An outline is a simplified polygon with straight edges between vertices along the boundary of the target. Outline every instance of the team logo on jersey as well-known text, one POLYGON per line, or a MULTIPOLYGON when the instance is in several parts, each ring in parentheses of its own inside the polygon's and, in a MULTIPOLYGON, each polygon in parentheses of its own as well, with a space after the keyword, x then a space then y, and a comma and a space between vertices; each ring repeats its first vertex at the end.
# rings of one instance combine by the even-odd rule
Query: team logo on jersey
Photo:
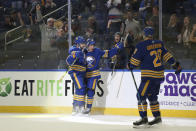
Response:
POLYGON ((94 57, 92 56, 87 56, 86 60, 87 64, 88 69, 89 68, 93 68, 95 65, 96 61, 94 57))

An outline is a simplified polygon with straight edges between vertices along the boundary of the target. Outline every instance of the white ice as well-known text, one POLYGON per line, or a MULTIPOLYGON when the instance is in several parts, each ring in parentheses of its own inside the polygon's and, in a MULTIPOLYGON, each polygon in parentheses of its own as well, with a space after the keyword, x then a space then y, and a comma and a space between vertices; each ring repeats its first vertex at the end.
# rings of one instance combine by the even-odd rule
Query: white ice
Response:
MULTIPOLYGON (((154 130, 163 131, 196 131, 196 119, 174 118, 162 118, 163 120, 163 124, 155 127, 143 129, 136 129, 132 127, 132 122, 139 119, 139 117, 124 116, 120 116, 98 115, 92 115, 88 117, 83 116, 75 116, 59 114, 0 114, 0 130, 3 131, 133 131, 137 130, 141 131, 145 130, 150 131, 156 131, 154 130)), ((150 120, 153 118, 149 118, 150 120)))

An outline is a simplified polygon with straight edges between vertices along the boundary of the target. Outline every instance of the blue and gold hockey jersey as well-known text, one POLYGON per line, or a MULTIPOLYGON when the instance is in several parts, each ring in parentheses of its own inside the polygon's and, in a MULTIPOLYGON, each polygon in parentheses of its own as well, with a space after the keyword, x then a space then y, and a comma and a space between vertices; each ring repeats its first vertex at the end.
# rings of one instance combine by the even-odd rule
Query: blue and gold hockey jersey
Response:
POLYGON ((69 57, 68 55, 66 62, 67 60, 67 64, 68 64, 70 69, 69 74, 74 73, 72 72, 79 73, 85 73, 86 71, 86 66, 85 61, 84 54, 81 49, 76 47, 77 46, 72 46, 69 51, 69 57))
POLYGON ((101 78, 100 72, 99 69, 99 64, 100 60, 102 57, 105 58, 110 58, 117 54, 118 50, 119 49, 124 47, 121 45, 118 46, 115 46, 117 47, 110 49, 112 50, 102 50, 98 48, 93 48, 95 49, 91 52, 87 52, 86 55, 87 70, 86 71, 86 78, 99 78, 97 79, 101 78))
POLYGON ((166 50, 162 41, 158 40, 146 40, 142 42, 141 42, 136 45, 136 48, 130 60, 130 67, 133 68, 139 66, 140 66, 142 80, 147 79, 145 78, 152 79, 158 79, 163 80, 164 78, 164 67, 163 63, 166 62, 167 62, 172 65, 173 64, 175 63, 175 59, 173 57, 171 53, 166 50))

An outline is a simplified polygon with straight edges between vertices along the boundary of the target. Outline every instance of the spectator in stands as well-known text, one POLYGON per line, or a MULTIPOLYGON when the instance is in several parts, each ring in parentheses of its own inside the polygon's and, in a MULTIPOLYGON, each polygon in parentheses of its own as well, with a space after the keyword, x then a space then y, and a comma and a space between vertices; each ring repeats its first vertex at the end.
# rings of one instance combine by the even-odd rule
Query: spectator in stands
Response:
POLYGON ((138 12, 139 10, 139 5, 140 7, 139 3, 140 5, 140 0, 126 0, 125 5, 126 10, 131 10, 135 12, 138 12))
POLYGON ((194 43, 195 45, 196 41, 196 24, 194 24, 192 30, 191 34, 190 35, 190 41, 194 43))
POLYGON ((47 52, 48 51, 52 51, 56 50, 56 49, 52 47, 52 43, 53 43, 56 37, 57 31, 55 27, 54 29, 54 21, 56 21, 52 18, 48 18, 47 22, 47 26, 44 22, 42 18, 41 10, 39 9, 41 9, 40 5, 37 5, 36 8, 37 17, 37 21, 40 23, 41 35, 42 40, 41 45, 41 50, 45 52, 45 51, 47 52))
POLYGON ((12 8, 17 12, 17 16, 19 20, 21 25, 24 25, 24 21, 23 21, 21 13, 23 8, 23 0, 12 0, 12 4, 11 2, 12 6, 12 8))
POLYGON ((148 20, 152 15, 152 7, 157 6, 158 6, 158 0, 142 0, 140 4, 139 10, 141 18, 142 18, 144 23, 143 24, 147 23, 146 22, 146 20, 148 20))
POLYGON ((180 32, 180 25, 178 21, 178 18, 176 14, 172 14, 170 17, 169 22, 167 26, 165 31, 164 32, 164 36, 166 40, 167 41, 168 41, 170 47, 173 47, 173 44, 177 43, 177 37, 180 32))
POLYGON ((43 11, 44 11, 44 14, 46 14, 54 10, 55 8, 56 10, 56 4, 52 1, 54 0, 46 0, 43 11))
POLYGON ((193 53, 190 53, 190 57, 194 58, 195 60, 196 56, 195 53, 196 55, 196 24, 194 24, 192 30, 191 34, 190 35, 191 48, 191 52, 193 53))
POLYGON ((155 39, 159 39, 159 10, 157 6, 154 6, 152 9, 152 15, 154 15, 150 18, 153 24, 152 27, 153 27, 155 32, 154 33, 154 37, 155 39))
MULTIPOLYGON (((62 28, 64 31, 66 37, 68 38, 68 24, 65 22, 62 28)), ((72 29, 71 32, 72 40, 75 36, 75 35, 72 29)))
POLYGON ((97 28, 95 32, 101 35, 102 34, 104 33, 106 28, 107 22, 107 16, 108 14, 106 5, 104 4, 104 0, 101 0, 94 2, 91 6, 92 17, 93 15, 96 21, 97 28))
POLYGON ((141 28, 139 22, 133 18, 133 14, 132 11, 128 11, 127 14, 127 20, 126 18, 125 23, 122 24, 122 26, 121 31, 124 36, 124 37, 128 34, 131 36, 133 36, 133 39, 138 40, 139 37, 141 33, 141 28))
POLYGON ((80 20, 81 22, 81 17, 79 14, 78 16, 74 16, 72 19, 72 31, 73 31, 75 35, 81 35, 82 31, 81 29, 81 25, 80 20))
POLYGON ((189 0, 190 2, 191 8, 192 16, 196 16, 196 1, 194 0, 189 0))
POLYGON ((93 34, 95 32, 96 34, 97 30, 97 24, 95 18, 92 16, 88 18, 88 23, 87 28, 91 28, 93 30, 93 34))
POLYGON ((65 69, 66 67, 66 59, 68 55, 68 51, 69 45, 68 47, 67 35, 66 37, 65 33, 63 29, 58 29, 57 33, 57 37, 56 40, 55 40, 53 45, 56 46, 57 46, 58 50, 58 59, 59 63, 58 65, 58 69, 65 69))
POLYGON ((54 27, 57 29, 62 29, 63 25, 63 21, 59 20, 56 20, 54 23, 54 27))
POLYGON ((47 24, 45 24, 41 13, 41 8, 39 4, 36 6, 36 10, 37 20, 39 24, 41 32, 41 57, 42 61, 46 67, 43 68, 49 68, 51 69, 56 68, 57 64, 58 64, 57 53, 57 48, 54 44, 56 39, 57 34, 57 30, 54 26, 54 24, 55 20, 52 18, 48 18, 47 20, 47 24), (53 61, 51 64, 51 59, 53 61), (51 65, 51 68, 50 66, 51 65))
POLYGON ((190 38, 191 28, 190 18, 191 17, 188 16, 184 17, 184 22, 181 32, 182 33, 178 35, 178 43, 182 43, 185 47, 190 48, 191 47, 189 39, 190 38))
POLYGON ((25 24, 22 22, 21 14, 20 16, 19 14, 16 10, 12 10, 10 13, 10 17, 9 15, 11 24, 14 28, 15 27, 25 24))
POLYGON ((9 15, 5 15, 4 17, 5 21, 4 20, 3 27, 6 29, 4 30, 9 30, 15 27, 11 21, 11 19, 9 15))
POLYGON ((45 7, 46 8, 55 8, 56 6, 56 4, 52 1, 54 0, 46 0, 45 7))
POLYGON ((86 29, 86 32, 84 36, 86 39, 90 38, 91 39, 95 39, 96 34, 95 34, 93 29, 89 27, 89 28, 86 29))
POLYGON ((121 22, 122 24, 122 14, 123 14, 120 8, 121 4, 121 0, 108 0, 107 5, 109 10, 108 15, 108 24, 107 29, 109 30, 110 34, 114 35, 116 32, 120 32, 121 22))

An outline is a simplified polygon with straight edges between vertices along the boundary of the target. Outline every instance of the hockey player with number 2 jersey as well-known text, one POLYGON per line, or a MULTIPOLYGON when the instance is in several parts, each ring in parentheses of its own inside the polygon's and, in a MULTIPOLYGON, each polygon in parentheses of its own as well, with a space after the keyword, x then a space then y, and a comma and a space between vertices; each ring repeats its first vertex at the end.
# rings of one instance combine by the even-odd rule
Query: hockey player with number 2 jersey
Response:
POLYGON ((178 74, 181 72, 181 68, 179 62, 176 62, 174 58, 171 53, 166 50, 164 45, 162 41, 158 40, 153 40, 153 33, 154 31, 152 27, 146 27, 144 30, 144 41, 141 42, 136 45, 136 48, 131 58, 130 57, 129 69, 132 69, 131 70, 136 67, 140 66, 141 72, 141 81, 137 94, 138 104, 138 108, 141 119, 140 120, 133 123, 134 127, 139 127, 139 126, 148 124, 149 125, 153 125, 159 123, 161 123, 161 116, 159 107, 158 96, 160 88, 160 84, 164 79, 164 67, 163 63, 166 62, 172 65, 174 69, 177 69, 175 73, 178 74), (149 101, 151 111, 155 119, 150 122, 148 122, 147 113, 147 103, 146 99, 150 100, 149 101))
POLYGON ((88 39, 87 42, 87 50, 85 54, 86 54, 86 61, 87 67, 86 72, 86 76, 87 92, 86 91, 87 97, 87 104, 86 108, 83 113, 84 114, 89 114, 91 110, 93 102, 96 86, 98 79, 102 78, 101 77, 99 69, 99 63, 101 58, 110 58, 115 55, 117 54, 118 50, 119 50, 123 48, 123 44, 121 42, 117 43, 115 47, 110 50, 102 50, 98 48, 95 48, 95 41, 92 39, 88 39))
POLYGON ((85 57, 83 52, 82 51, 83 47, 84 49, 86 45, 86 43, 85 39, 81 36, 79 36, 75 38, 75 45, 72 46, 69 51, 69 55, 67 58, 67 64, 69 65, 69 69, 70 69, 69 73, 75 85, 75 90, 73 98, 73 107, 72 114, 75 115, 82 112, 84 110, 85 98, 86 85, 84 80, 86 71, 85 57))

